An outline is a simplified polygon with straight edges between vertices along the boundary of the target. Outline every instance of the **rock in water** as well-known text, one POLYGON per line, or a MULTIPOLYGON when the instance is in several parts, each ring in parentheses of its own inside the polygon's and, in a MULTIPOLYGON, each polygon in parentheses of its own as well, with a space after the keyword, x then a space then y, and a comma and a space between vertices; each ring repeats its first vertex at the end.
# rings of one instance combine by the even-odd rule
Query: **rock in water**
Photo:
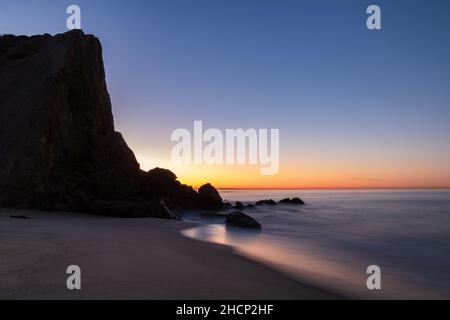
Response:
POLYGON ((277 205, 277 204, 274 200, 270 199, 268 200, 261 200, 255 203, 256 206, 266 205, 273 206, 277 205))
POLYGON ((287 198, 280 201, 279 200, 279 204, 288 204, 299 205, 303 205, 305 204, 304 201, 299 198, 295 198, 289 199, 291 198, 287 198))
POLYGON ((237 201, 234 207, 236 209, 244 209, 245 207, 245 205, 239 201, 237 201))
POLYGON ((92 207, 110 208, 114 216, 170 216, 166 209, 192 208, 199 205, 198 193, 190 187, 181 184, 172 172, 162 169, 156 169, 149 172, 142 171, 133 153, 127 145, 121 134, 115 131, 110 99, 106 86, 101 44, 98 39, 79 30, 74 30, 57 36, 46 35, 26 37, 6 35, 0 37, 0 205, 8 207, 25 207, 35 209, 91 212, 92 207))
POLYGON ((226 219, 227 225, 236 227, 249 228, 257 229, 261 229, 261 224, 251 217, 240 212, 235 212, 229 214, 226 219))

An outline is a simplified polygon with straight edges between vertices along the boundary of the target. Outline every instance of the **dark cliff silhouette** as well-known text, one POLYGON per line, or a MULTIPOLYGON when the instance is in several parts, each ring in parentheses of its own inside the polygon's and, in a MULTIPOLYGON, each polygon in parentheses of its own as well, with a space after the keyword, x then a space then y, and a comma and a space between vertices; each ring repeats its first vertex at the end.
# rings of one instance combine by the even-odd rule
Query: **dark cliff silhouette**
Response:
POLYGON ((157 168, 148 172, 142 171, 132 151, 127 145, 121 134, 115 131, 110 99, 106 86, 101 44, 98 39, 79 30, 53 36, 47 35, 26 37, 7 35, 0 37, 0 206, 55 211, 76 211, 117 216, 177 218, 179 211, 192 208, 220 208, 223 204, 219 194, 212 186, 208 185, 198 191, 180 183, 171 171, 157 168))

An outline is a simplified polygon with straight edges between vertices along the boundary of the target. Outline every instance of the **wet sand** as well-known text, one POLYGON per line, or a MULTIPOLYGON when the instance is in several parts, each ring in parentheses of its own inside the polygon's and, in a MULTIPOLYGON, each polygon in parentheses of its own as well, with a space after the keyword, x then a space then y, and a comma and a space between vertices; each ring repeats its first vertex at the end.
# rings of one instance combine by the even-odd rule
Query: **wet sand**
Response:
POLYGON ((224 299, 335 299, 336 295, 293 279, 268 267, 233 253, 230 247, 201 242, 184 237, 179 232, 193 225, 188 223, 154 219, 124 219, 101 217, 72 213, 53 213, 0 209, 0 299, 224 299), (69 265, 78 265, 81 269, 81 290, 68 290, 66 284, 67 277, 66 270, 69 265), (26 215, 32 219, 12 219, 11 215, 26 215))

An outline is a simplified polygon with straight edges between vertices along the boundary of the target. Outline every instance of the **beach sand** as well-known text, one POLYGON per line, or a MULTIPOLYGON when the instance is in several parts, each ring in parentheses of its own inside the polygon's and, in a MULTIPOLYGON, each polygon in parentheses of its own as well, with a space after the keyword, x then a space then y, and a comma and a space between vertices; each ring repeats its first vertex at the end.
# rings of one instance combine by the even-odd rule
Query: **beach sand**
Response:
POLYGON ((153 219, 123 219, 93 216, 74 213, 54 213, 0 209, 0 299, 224 299, 334 299, 336 295, 309 285, 301 283, 263 265, 232 253, 232 248, 197 241, 181 236, 180 231, 193 225, 188 223, 153 219), (66 270, 69 265, 78 265, 81 269, 81 290, 68 290, 66 286, 67 277, 66 270), (12 215, 27 215, 31 220, 9 218, 12 215))

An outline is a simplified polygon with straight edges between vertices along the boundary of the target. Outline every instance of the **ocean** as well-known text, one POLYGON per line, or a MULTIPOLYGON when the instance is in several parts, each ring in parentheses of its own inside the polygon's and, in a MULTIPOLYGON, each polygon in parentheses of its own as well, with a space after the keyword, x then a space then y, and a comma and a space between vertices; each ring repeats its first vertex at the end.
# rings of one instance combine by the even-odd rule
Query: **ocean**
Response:
POLYGON ((301 281, 329 289, 348 297, 371 299, 450 299, 450 190, 220 190, 224 199, 231 202, 240 201, 245 204, 264 199, 280 200, 287 197, 299 197, 305 201, 306 206, 281 205, 273 206, 260 206, 255 209, 233 210, 228 211, 241 211, 253 217, 262 224, 262 231, 246 230, 226 227, 223 218, 206 218, 197 212, 189 212, 184 219, 199 224, 193 228, 184 231, 183 235, 199 240, 229 245, 239 254, 269 265, 301 281), (369 290, 366 283, 369 276, 366 269, 372 265, 379 266, 381 271, 381 290, 369 290))

